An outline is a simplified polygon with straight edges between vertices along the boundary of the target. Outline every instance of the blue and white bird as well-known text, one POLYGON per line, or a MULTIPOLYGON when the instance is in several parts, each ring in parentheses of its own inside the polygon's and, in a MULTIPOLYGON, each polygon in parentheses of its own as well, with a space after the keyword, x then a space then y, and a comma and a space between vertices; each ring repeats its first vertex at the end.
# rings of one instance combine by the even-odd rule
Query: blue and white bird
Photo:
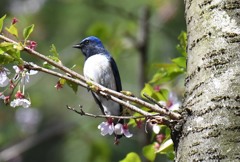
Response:
MULTIPOLYGON (((94 36, 91 36, 84 39, 79 43, 72 47, 77 48, 81 50, 85 57, 85 61, 83 69, 84 76, 88 79, 93 81, 107 88, 120 92, 122 89, 121 81, 118 69, 116 64, 114 60, 110 54, 104 47, 100 39, 94 36)), ((122 115, 122 106, 119 104, 111 100, 104 97, 93 92, 92 93, 92 94, 95 100, 99 106, 103 114, 108 115, 113 115, 118 116, 122 115)), ((114 121, 114 124, 121 123, 123 124, 123 120, 117 120, 119 121, 114 121)))

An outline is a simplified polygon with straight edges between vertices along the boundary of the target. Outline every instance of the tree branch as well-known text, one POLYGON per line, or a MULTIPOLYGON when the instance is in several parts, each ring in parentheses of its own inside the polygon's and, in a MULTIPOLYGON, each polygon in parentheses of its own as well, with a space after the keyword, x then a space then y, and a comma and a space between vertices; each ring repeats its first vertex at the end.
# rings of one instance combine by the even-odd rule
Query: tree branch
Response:
MULTIPOLYGON (((130 96, 125 95, 121 93, 107 88, 90 80, 85 79, 85 77, 68 68, 57 62, 47 57, 40 53, 29 48, 25 46, 24 49, 27 53, 42 60, 47 62, 55 67, 68 74, 69 75, 59 73, 39 66, 32 63, 25 63, 26 68, 27 68, 40 71, 71 81, 85 88, 89 88, 89 84, 93 85, 97 90, 96 94, 97 93, 98 93, 132 110, 142 115, 147 116, 151 116, 152 114, 139 108, 138 107, 131 104, 129 102, 132 102, 141 106, 143 106, 157 113, 160 113, 160 115, 169 117, 170 119, 177 120, 181 118, 181 115, 177 113, 169 111, 160 107, 159 106, 154 104, 154 105, 144 101, 136 97, 130 96), (125 100, 130 101, 128 102, 124 101, 122 100, 125 100)), ((2 35, 0 35, 0 39, 14 44, 18 44, 18 43, 2 35)))

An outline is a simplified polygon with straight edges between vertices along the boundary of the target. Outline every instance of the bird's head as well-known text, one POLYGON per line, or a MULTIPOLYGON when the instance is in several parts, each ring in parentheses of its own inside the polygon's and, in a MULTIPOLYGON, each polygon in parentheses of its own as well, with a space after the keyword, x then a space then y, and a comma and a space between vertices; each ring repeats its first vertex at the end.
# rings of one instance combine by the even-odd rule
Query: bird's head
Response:
POLYGON ((100 39, 94 36, 90 36, 84 39, 79 43, 73 46, 75 48, 76 48, 80 49, 85 56, 87 58, 93 55, 102 53, 106 54, 108 53, 104 47, 100 39))

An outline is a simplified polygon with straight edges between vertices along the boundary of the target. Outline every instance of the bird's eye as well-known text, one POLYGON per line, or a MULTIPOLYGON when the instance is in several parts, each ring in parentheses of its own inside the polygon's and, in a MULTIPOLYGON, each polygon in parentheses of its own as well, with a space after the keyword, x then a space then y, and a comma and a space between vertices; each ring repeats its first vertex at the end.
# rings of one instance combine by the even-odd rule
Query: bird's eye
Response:
POLYGON ((89 44, 89 40, 86 40, 85 43, 85 45, 89 44))

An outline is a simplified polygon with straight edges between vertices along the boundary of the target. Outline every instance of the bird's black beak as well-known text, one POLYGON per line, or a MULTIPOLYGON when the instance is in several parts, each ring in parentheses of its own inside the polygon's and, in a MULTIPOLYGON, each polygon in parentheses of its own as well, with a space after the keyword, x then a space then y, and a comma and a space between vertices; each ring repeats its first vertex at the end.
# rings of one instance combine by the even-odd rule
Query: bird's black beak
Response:
POLYGON ((82 44, 77 44, 72 46, 74 47, 72 48, 76 48, 81 49, 82 48, 82 44))

